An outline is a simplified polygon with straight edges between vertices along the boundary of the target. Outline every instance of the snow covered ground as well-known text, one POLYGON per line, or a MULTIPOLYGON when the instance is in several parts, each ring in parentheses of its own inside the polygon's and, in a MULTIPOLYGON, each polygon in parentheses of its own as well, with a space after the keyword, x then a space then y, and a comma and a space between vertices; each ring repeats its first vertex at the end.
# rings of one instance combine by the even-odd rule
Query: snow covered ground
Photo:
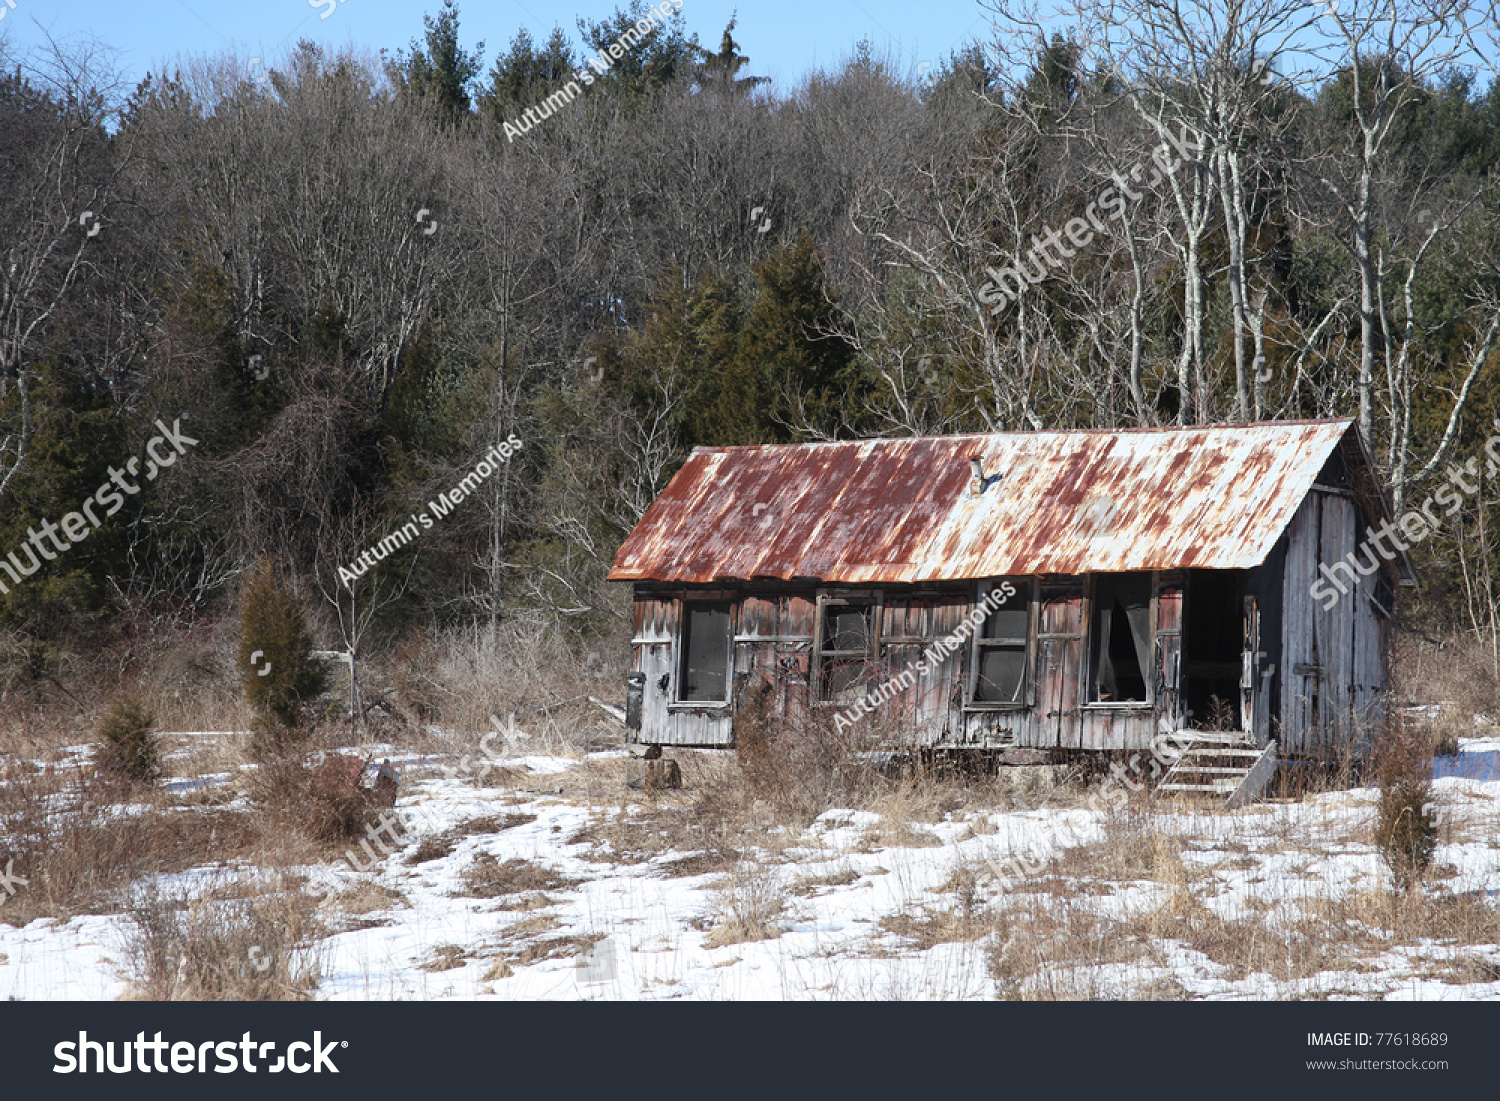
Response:
MULTIPOLYGON (((319 916, 333 933, 310 949, 321 958, 323 999, 980 999, 1000 996, 1256 998, 1325 997, 1452 999, 1500 997, 1500 934, 1486 940, 1500 898, 1500 739, 1469 739, 1436 770, 1443 831, 1428 889, 1455 915, 1449 935, 1405 936, 1383 918, 1388 876, 1369 838, 1377 792, 1368 788, 1253 806, 1235 813, 1162 809, 1131 821, 1107 820, 1072 803, 1017 810, 959 807, 927 823, 861 810, 830 810, 796 835, 768 819, 756 848, 659 850, 627 840, 664 811, 649 799, 624 800, 620 750, 573 758, 536 755, 504 760, 508 786, 481 787, 419 759, 390 754, 405 775, 400 801, 406 824, 399 849, 360 873, 338 861, 296 869, 312 883, 337 884, 319 916), (991 866, 1042 849, 1063 850, 1055 864, 1003 890, 991 866), (1139 867, 1115 862, 1108 846, 1125 831, 1141 845, 1139 867), (1322 967, 1308 928, 1341 934, 1322 967)), ((125 917, 107 914, 0 926, 0 999, 109 999, 124 996, 125 917)), ((249 872, 231 866, 170 877, 176 885, 249 872)), ((673 814, 691 807, 694 793, 663 797, 673 814)))

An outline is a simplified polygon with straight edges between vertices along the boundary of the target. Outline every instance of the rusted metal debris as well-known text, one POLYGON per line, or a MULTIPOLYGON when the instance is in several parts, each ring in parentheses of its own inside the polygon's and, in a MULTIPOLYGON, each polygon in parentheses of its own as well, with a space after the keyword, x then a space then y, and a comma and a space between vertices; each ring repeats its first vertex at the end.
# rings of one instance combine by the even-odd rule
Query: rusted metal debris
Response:
POLYGON ((1350 418, 1164 429, 1050 431, 695 450, 620 548, 610 580, 706 583, 735 580, 816 578, 826 583, 907 583, 1016 575, 1101 573, 1181 568, 1248 569, 1264 561, 1333 451, 1356 432, 1350 418), (975 483, 973 460, 978 461, 984 482, 975 483))

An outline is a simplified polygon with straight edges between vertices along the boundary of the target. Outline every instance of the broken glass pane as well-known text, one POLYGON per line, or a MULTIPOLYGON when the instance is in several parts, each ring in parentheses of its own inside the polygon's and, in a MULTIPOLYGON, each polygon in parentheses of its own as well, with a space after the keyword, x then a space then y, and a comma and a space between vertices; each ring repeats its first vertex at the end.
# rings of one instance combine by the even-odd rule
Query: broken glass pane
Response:
POLYGON ((825 659, 823 666, 823 688, 822 699, 831 702, 851 702, 864 697, 871 673, 869 663, 863 659, 840 660, 836 659, 825 659))
POLYGON ((1025 671, 1025 646, 987 646, 981 648, 979 658, 979 674, 975 692, 975 700, 990 703, 1021 703, 1025 671))
POLYGON ((868 649, 870 605, 828 605, 825 612, 825 633, 823 648, 830 651, 863 651, 868 649))

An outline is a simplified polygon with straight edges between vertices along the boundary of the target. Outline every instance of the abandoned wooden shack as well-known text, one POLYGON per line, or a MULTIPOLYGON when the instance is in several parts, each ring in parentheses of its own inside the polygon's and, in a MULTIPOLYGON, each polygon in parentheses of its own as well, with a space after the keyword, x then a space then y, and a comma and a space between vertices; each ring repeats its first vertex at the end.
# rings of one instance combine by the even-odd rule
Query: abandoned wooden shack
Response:
POLYGON ((1020 750, 1146 748, 1163 724, 1224 732, 1248 749, 1278 741, 1283 756, 1328 757, 1337 746, 1356 747, 1381 716, 1396 588, 1417 583, 1403 546, 1367 545, 1367 532, 1392 518, 1355 422, 1342 419, 1160 429, 1050 431, 695 450, 621 546, 609 578, 634 585, 634 663, 626 702, 630 742, 652 746, 731 747, 747 688, 778 715, 874 713, 899 740, 925 747, 990 749, 1025 759, 1020 750))

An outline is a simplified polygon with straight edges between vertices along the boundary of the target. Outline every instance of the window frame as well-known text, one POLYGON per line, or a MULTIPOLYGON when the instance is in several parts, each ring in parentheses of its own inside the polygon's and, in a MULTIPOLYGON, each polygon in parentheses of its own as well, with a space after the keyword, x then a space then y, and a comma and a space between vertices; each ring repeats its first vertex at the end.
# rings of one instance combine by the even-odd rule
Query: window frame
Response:
POLYGON ((1160 585, 1160 570, 1132 570, 1106 574, 1090 573, 1086 579, 1086 613, 1081 653, 1083 667, 1079 678, 1082 708, 1090 710, 1141 711, 1152 710, 1156 707, 1157 695, 1156 686, 1157 676, 1158 600, 1160 585), (1095 699, 1097 671, 1094 650, 1098 628, 1098 578, 1133 575, 1145 576, 1148 580, 1146 653, 1148 665, 1142 670, 1146 700, 1113 700, 1103 701, 1095 699))
POLYGON ((819 589, 816 598, 812 661, 810 665, 812 704, 816 707, 844 707, 857 705, 863 697, 856 699, 830 698, 825 691, 825 662, 827 658, 862 653, 867 669, 876 669, 881 661, 881 636, 880 627, 884 609, 884 591, 877 589, 824 590, 819 589), (867 605, 870 611, 866 636, 867 646, 864 651, 824 651, 826 612, 829 607, 851 605, 867 605))
POLYGON ((686 596, 679 599, 678 618, 678 649, 673 668, 674 679, 672 697, 668 705, 670 710, 726 710, 730 709, 733 692, 735 635, 738 622, 738 601, 722 595, 686 596), (694 605, 722 604, 727 606, 729 620, 726 634, 724 699, 703 701, 681 698, 687 684, 687 667, 690 645, 688 622, 689 607, 694 605))
POLYGON ((984 623, 980 623, 973 633, 968 650, 968 667, 966 672, 965 711, 1021 711, 1034 707, 1035 665, 1037 647, 1038 591, 1039 578, 1028 575, 1003 575, 976 584, 974 607, 981 607, 994 589, 1010 581, 1017 590, 1011 600, 1024 596, 1027 619, 1025 638, 1008 637, 988 639, 983 637, 984 623), (977 697, 983 653, 985 649, 1006 647, 1013 648, 1018 645, 1022 647, 1022 681, 1019 700, 982 700, 977 697))

